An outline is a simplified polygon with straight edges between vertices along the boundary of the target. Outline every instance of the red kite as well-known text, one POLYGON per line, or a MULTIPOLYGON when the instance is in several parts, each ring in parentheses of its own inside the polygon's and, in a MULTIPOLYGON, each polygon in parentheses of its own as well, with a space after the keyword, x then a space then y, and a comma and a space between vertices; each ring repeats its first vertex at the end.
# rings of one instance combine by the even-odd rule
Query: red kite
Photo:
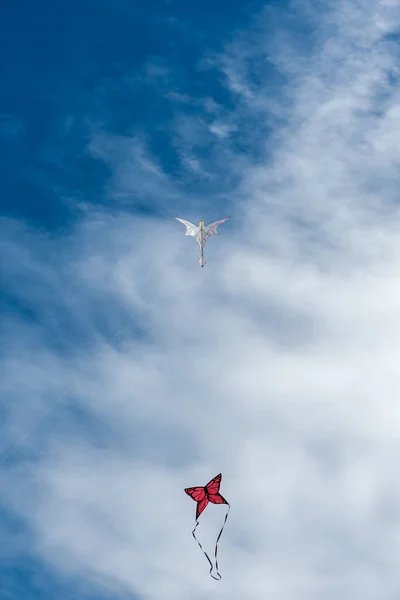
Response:
POLYGON ((210 571, 210 576, 217 580, 221 580, 221 576, 218 571, 218 563, 217 558, 218 542, 220 538, 229 514, 230 506, 223 496, 219 492, 222 474, 219 474, 210 481, 206 486, 186 488, 184 491, 194 500, 197 502, 196 513, 196 523, 192 534, 211 566, 210 571), (212 573, 214 567, 207 553, 203 549, 195 534, 196 529, 198 525, 198 518, 207 506, 209 502, 216 504, 226 504, 228 507, 223 524, 216 541, 215 550, 215 565, 217 577, 215 577, 212 573))

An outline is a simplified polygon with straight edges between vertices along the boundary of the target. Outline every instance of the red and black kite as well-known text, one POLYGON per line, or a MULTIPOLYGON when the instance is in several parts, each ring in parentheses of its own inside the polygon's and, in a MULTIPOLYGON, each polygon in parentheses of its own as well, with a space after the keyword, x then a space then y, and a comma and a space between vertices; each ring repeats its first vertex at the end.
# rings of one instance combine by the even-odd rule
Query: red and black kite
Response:
POLYGON ((217 558, 218 542, 220 538, 229 514, 230 506, 226 500, 219 492, 222 474, 219 474, 210 481, 206 486, 186 488, 184 491, 194 500, 197 502, 196 511, 196 522, 194 530, 191 533, 210 564, 210 576, 217 580, 221 580, 221 576, 218 571, 218 563, 217 558), (217 577, 215 577, 212 573, 214 566, 207 553, 203 549, 195 534, 196 529, 198 525, 198 520, 200 516, 209 503, 218 504, 226 504, 228 507, 223 524, 216 541, 215 550, 215 566, 217 577))

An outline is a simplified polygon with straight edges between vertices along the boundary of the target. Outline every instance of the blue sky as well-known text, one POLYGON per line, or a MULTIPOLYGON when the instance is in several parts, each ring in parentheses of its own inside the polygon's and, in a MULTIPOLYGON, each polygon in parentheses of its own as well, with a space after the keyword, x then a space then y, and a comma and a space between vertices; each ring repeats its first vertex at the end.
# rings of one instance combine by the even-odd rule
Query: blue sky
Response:
MULTIPOLYGON (((138 2, 103 2, 49 3, 16 3, 7 7, 1 26, 3 88, 1 102, 2 159, 3 201, 5 215, 24 218, 38 226, 49 228, 64 227, 80 217, 74 202, 66 202, 70 195, 100 206, 110 203, 103 192, 112 173, 107 165, 88 152, 88 144, 94 129, 100 128, 116 135, 142 134, 168 172, 177 168, 176 152, 171 142, 169 129, 177 107, 165 95, 172 92, 188 94, 193 97, 211 94, 217 101, 232 105, 232 100, 214 73, 198 69, 206 48, 211 53, 218 52, 237 28, 250 19, 257 3, 201 3, 188 9, 186 2, 151 2, 142 7, 138 2)), ((153 211, 151 198, 145 197, 129 203, 131 210, 153 211)), ((199 113, 198 106, 186 106, 185 114, 199 113)))
MULTIPOLYGON (((400 119, 399 50, 400 5, 396 0, 257 2, 102 1, 9 4, 0 21, 0 143, 2 280, 1 284, 0 599, 133 598, 137 600, 225 599, 330 600, 342 596, 358 600, 395 600, 399 597, 400 489, 397 477, 400 433, 398 399, 400 225, 398 200, 400 119), (182 489, 205 482, 222 471, 222 493, 233 506, 220 545, 221 583, 208 578, 207 565, 191 536, 195 508, 182 489), (232 217, 206 245, 207 267, 198 268, 198 247, 173 216, 195 221, 232 217)), ((211 551, 221 514, 215 506, 204 514, 197 533, 211 551)))

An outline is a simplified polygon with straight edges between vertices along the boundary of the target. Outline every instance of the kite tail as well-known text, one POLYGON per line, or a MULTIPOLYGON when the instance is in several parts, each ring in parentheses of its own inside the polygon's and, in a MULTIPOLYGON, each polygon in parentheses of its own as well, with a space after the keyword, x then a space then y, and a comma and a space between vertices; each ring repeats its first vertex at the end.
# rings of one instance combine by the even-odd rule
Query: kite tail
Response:
POLYGON ((197 538, 195 534, 197 528, 199 524, 199 521, 196 521, 195 526, 192 532, 193 536, 207 560, 210 565, 210 576, 214 579, 219 581, 222 577, 218 570, 218 561, 217 557, 218 549, 218 543, 222 534, 224 528, 229 514, 230 508, 229 502, 227 503, 228 507, 223 524, 217 538, 215 546, 215 568, 217 576, 216 578, 212 573, 214 566, 211 560, 208 555, 203 548, 200 542, 197 538))

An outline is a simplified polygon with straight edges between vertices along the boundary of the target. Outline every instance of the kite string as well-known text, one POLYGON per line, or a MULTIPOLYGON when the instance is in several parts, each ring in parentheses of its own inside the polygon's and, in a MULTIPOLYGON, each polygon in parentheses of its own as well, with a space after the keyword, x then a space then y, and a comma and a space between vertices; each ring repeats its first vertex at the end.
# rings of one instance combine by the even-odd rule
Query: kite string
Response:
POLYGON ((196 521, 195 526, 192 532, 193 536, 210 565, 210 576, 214 579, 218 581, 222 578, 218 570, 218 560, 217 556, 218 550, 218 543, 222 534, 224 528, 229 514, 230 508, 229 502, 228 504, 228 509, 225 516, 222 526, 217 538, 215 546, 215 567, 216 573, 219 577, 215 577, 212 573, 214 566, 212 562, 207 553, 203 548, 200 542, 197 538, 195 534, 197 528, 199 524, 198 520, 196 521))
MULTIPOLYGON (((82 380, 84 373, 82 373, 56 400, 50 407, 39 419, 18 441, 0 460, 0 465, 2 465, 19 447, 31 434, 49 415, 60 402, 66 397, 68 393, 72 391, 74 387, 82 380)), ((133 320, 137 311, 134 311, 115 331, 115 332, 109 341, 109 343, 113 342, 121 330, 130 324, 133 320)), ((94 356, 95 361, 100 355, 102 351, 102 347, 100 347, 98 351, 94 356)), ((91 342, 85 347, 90 349, 92 342, 91 342)), ((94 345, 96 345, 95 341, 94 345)))

